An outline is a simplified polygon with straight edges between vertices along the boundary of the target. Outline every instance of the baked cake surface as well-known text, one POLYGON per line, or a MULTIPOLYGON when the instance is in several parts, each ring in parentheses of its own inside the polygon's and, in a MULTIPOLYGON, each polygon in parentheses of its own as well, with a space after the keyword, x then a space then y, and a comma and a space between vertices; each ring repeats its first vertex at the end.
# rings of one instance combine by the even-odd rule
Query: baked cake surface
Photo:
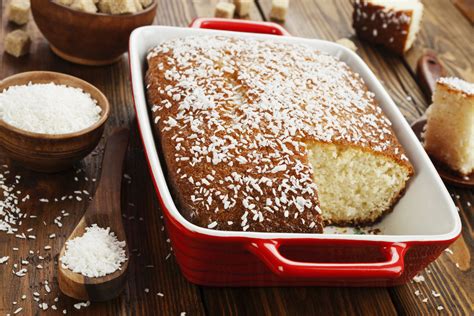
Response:
POLYGON ((437 82, 435 91, 433 97, 433 103, 427 112, 427 119, 426 130, 424 134, 424 145, 427 152, 437 160, 445 164, 454 170, 464 175, 467 175, 474 171, 474 84, 465 81, 458 78, 449 77, 447 78, 440 78, 437 82))
POLYGON ((322 221, 338 224, 361 224, 374 222, 396 202, 413 170, 382 111, 358 74, 352 72, 346 64, 330 56, 303 45, 287 44, 260 40, 208 36, 180 38, 164 42, 148 54, 149 67, 146 78, 148 98, 156 133, 167 168, 169 184, 173 190, 178 207, 185 218, 200 226, 214 229, 275 232, 322 232, 322 221))

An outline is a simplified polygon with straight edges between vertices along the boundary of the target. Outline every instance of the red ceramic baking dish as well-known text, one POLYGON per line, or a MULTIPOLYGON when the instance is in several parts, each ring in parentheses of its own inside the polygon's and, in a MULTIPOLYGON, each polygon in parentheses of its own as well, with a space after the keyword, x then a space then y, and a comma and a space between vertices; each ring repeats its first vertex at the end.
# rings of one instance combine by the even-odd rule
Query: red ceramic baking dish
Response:
POLYGON ((164 214, 166 226, 178 263, 184 276, 193 283, 212 286, 275 286, 310 285, 339 286, 391 286, 405 283, 431 262, 460 235, 461 223, 453 202, 425 152, 391 98, 364 62, 353 52, 335 43, 320 40, 291 37, 281 26, 273 23, 218 19, 197 19, 187 28, 156 26, 143 27, 135 30, 130 37, 129 53, 132 85, 135 107, 141 135, 158 197, 164 214), (149 49, 168 39, 186 36, 200 36, 218 33, 225 36, 248 37, 284 42, 302 43, 336 56, 347 63, 354 71, 359 73, 376 96, 384 112, 392 122, 396 133, 416 171, 416 175, 410 181, 406 194, 397 204, 393 212, 373 228, 380 229, 380 235, 358 234, 351 230, 343 234, 329 228, 322 234, 263 233, 219 231, 196 226, 184 219, 174 203, 165 178, 152 131, 146 100, 144 77, 147 67, 146 56, 149 49))

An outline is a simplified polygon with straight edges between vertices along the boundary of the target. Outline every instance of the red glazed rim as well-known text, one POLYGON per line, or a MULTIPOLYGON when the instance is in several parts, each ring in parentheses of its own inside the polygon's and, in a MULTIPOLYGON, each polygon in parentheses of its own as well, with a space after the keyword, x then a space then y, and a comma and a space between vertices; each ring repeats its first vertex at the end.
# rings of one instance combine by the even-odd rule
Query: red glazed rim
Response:
MULTIPOLYGON (((139 120, 137 121, 150 172, 159 201, 167 221, 183 234, 195 239, 213 241, 220 241, 224 243, 232 241, 236 241, 246 245, 246 249, 264 262, 271 271, 280 277, 291 278, 326 278, 330 279, 341 278, 372 278, 397 279, 404 271, 404 256, 409 250, 411 246, 422 245, 436 245, 446 248, 460 236, 460 232, 453 238, 441 240, 427 240, 400 242, 395 242, 376 240, 362 240, 354 238, 349 239, 339 238, 290 238, 261 238, 238 236, 215 236, 198 231, 193 231, 188 228, 176 218, 167 207, 161 194, 157 180, 153 175, 153 170, 139 120), (284 257, 279 250, 279 246, 287 244, 312 244, 316 245, 322 243, 327 245, 378 246, 386 261, 372 263, 314 263, 294 261, 284 257)), ((283 36, 291 36, 285 29, 276 23, 214 18, 198 18, 191 22, 190 27, 228 31, 267 34, 283 36)), ((135 111, 138 118, 138 113, 132 86, 132 95, 134 99, 135 111)), ((130 64, 131 77, 132 79, 132 65, 130 64)))
POLYGON ((289 32, 285 30, 282 26, 276 23, 270 22, 259 22, 244 20, 229 19, 219 18, 196 18, 190 23, 189 27, 194 28, 208 29, 228 31, 232 31, 250 33, 266 34, 284 36, 291 36, 289 32))

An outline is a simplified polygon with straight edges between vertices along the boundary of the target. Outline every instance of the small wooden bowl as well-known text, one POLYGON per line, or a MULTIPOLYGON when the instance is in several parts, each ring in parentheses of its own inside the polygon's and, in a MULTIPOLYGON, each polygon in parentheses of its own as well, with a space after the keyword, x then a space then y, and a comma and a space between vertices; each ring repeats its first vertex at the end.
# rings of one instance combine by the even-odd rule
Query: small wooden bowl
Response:
POLYGON ((41 172, 45 172, 49 173, 61 171, 71 167, 74 163, 80 160, 89 154, 97 145, 103 133, 105 123, 109 117, 110 107, 109 102, 102 92, 92 85, 78 78, 60 73, 41 71, 34 71, 17 74, 0 81, 0 92, 11 86, 18 85, 24 85, 30 83, 50 83, 61 84, 81 89, 85 92, 90 94, 92 98, 96 100, 101 109, 101 118, 91 126, 83 130, 77 132, 65 134, 45 134, 26 131, 15 127, 7 123, 0 119, 0 145, 8 157, 29 169, 41 172))
POLYGON ((57 3, 51 0, 31 0, 31 8, 34 19, 38 27, 48 41, 54 53, 64 59, 77 64, 97 66, 111 64, 119 60, 122 54, 127 51, 130 33, 138 27, 152 24, 156 13, 157 4, 156 0, 148 8, 135 14, 115 15, 82 12, 57 3))

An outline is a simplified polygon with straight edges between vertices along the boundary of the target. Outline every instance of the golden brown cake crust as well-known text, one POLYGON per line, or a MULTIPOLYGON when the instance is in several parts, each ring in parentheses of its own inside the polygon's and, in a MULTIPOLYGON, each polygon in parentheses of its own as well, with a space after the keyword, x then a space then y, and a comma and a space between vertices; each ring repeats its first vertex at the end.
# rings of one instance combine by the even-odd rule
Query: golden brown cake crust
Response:
POLYGON ((412 15, 412 11, 408 10, 401 10, 397 11, 391 10, 384 10, 383 6, 373 4, 364 0, 354 1, 353 26, 356 31, 358 37, 367 41, 384 46, 395 53, 401 55, 404 53, 409 31, 412 15))
POLYGON ((407 168, 412 174, 412 168, 383 113, 359 76, 351 71, 343 62, 303 45, 283 44, 266 41, 209 36, 180 38, 163 43, 150 52, 148 59, 149 67, 146 78, 148 98, 156 133, 166 164, 169 182, 174 192, 179 209, 185 218, 197 225, 214 229, 275 232, 323 232, 316 186, 307 156, 306 143, 316 141, 344 144, 357 147, 375 154, 389 157, 407 168))

